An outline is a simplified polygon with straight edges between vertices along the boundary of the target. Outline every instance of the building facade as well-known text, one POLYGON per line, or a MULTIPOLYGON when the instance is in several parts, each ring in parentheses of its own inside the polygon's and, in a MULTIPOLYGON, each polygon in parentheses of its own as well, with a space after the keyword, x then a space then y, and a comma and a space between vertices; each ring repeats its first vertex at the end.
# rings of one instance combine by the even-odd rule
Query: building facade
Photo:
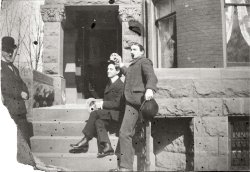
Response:
POLYGON ((250 154, 249 144, 250 86, 250 0, 244 0, 97 0, 46 0, 41 7, 41 13, 44 24, 43 49, 43 73, 53 79, 54 93, 54 105, 69 104, 78 104, 90 97, 101 98, 106 81, 105 66, 110 54, 116 52, 121 55, 124 61, 128 63, 130 59, 130 53, 129 46, 131 42, 138 42, 144 45, 147 57, 152 60, 159 81, 158 86, 159 90, 156 95, 156 99, 160 107, 159 114, 152 123, 152 136, 154 140, 153 145, 155 160, 154 164, 155 170, 164 171, 180 171, 235 170, 245 170, 250 168, 249 160, 250 154))

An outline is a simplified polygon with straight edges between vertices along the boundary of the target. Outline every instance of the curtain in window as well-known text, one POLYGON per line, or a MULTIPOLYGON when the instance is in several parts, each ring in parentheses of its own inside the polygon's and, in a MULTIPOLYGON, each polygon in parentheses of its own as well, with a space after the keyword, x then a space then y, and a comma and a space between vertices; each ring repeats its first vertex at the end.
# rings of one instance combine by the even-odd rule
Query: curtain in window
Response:
POLYGON ((174 38, 174 17, 170 17, 172 18, 167 18, 160 21, 159 22, 159 44, 160 44, 159 48, 160 48, 158 52, 160 53, 161 61, 160 63, 162 68, 169 68, 173 67, 174 59, 174 44, 175 42, 173 36, 174 38))

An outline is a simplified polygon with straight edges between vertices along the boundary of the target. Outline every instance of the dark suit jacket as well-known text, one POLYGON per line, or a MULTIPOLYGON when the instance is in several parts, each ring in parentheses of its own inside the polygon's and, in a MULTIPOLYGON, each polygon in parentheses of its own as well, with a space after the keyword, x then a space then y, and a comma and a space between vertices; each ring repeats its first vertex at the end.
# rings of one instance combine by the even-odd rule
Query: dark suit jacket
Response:
POLYGON ((29 96, 28 92, 28 89, 26 85, 19 75, 19 73, 18 69, 14 66, 12 66, 12 67, 14 71, 13 71, 9 68, 7 63, 3 61, 1 61, 1 89, 4 100, 3 104, 6 106, 9 111, 10 114, 13 115, 26 114, 27 112, 24 100, 22 99, 21 94, 22 91, 27 93, 29 96))
POLYGON ((124 84, 119 77, 115 82, 111 84, 107 84, 107 85, 104 92, 103 107, 103 109, 97 111, 100 113, 100 118, 103 119, 111 119, 117 121, 121 121, 122 119, 124 108, 124 102, 123 98, 124 84))
POLYGON ((124 92, 125 98, 127 102, 133 105, 140 106, 144 100, 144 96, 146 89, 151 89, 155 92, 157 91, 157 87, 156 85, 158 81, 153 69, 152 61, 144 57, 139 57, 133 60, 132 60, 130 65, 128 68, 124 67, 123 67, 121 71, 125 76, 126 77, 125 82, 125 87, 124 92))

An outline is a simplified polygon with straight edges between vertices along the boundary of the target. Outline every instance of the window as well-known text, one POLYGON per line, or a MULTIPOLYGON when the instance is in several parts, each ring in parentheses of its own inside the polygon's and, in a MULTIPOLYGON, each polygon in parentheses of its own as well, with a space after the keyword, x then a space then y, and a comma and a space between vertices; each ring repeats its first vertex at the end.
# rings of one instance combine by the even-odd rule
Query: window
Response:
POLYGON ((158 0, 154 1, 154 2, 156 14, 155 12, 155 25, 157 29, 157 63, 159 68, 168 68, 177 67, 177 48, 176 27, 176 19, 175 4, 175 0, 158 0))
POLYGON ((226 30, 226 44, 227 42, 226 49, 227 58, 226 60, 227 66, 250 66, 250 0, 225 0, 225 8, 226 30))
POLYGON ((249 117, 230 117, 229 120, 229 128, 230 146, 229 144, 230 150, 230 169, 233 170, 248 170, 250 169, 250 165, 249 152, 250 151, 249 146, 249 130, 250 132, 249 123, 249 117))

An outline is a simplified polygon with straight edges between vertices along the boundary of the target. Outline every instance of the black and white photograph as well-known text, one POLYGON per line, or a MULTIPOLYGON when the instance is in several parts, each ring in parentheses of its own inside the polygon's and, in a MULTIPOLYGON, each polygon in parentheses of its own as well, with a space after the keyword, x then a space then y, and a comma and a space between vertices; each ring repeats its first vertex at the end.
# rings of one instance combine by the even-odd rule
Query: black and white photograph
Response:
POLYGON ((87 172, 158 171, 250 171, 250 0, 0 0, 1 77, 0 126, 1 171, 87 172))

